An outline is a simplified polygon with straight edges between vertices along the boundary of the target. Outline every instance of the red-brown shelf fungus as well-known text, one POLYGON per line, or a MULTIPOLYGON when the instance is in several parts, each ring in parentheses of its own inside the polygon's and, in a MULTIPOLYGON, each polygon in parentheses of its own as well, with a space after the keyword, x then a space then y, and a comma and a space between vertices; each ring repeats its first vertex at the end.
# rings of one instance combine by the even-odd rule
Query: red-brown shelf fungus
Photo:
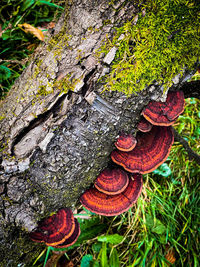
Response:
POLYGON ((74 231, 70 237, 66 239, 63 243, 56 246, 56 248, 65 248, 70 246, 74 244, 77 240, 80 234, 80 229, 79 224, 76 218, 75 219, 75 227, 74 231))
POLYGON ((70 246, 75 243, 80 233, 79 225, 77 221, 74 217, 72 212, 71 209, 67 208, 62 208, 64 209, 60 209, 57 213, 42 220, 38 223, 38 226, 36 230, 30 233, 30 237, 33 241, 38 242, 45 242, 46 245, 54 247, 66 247, 70 246))
POLYGON ((143 111, 142 114, 146 119, 147 120, 154 125, 161 126, 167 126, 171 125, 175 122, 177 118, 184 110, 184 95, 182 91, 169 91, 168 93, 166 102, 161 102, 151 101, 148 105, 143 111))
POLYGON ((107 194, 111 195, 115 195, 120 193, 123 192, 128 185, 129 181, 128 174, 124 171, 120 169, 109 169, 107 168, 102 171, 95 181, 94 186, 100 191, 107 194))
POLYGON ((115 195, 108 195, 99 191, 95 188, 91 188, 89 189, 81 196, 80 200, 83 206, 89 210, 97 214, 107 216, 115 216, 120 214, 128 210, 137 200, 140 195, 142 188, 143 181, 142 180, 142 176, 139 174, 134 174, 132 178, 132 179, 129 180, 129 183, 127 187, 122 193, 115 195))
POLYGON ((143 174, 148 173, 154 170, 164 162, 167 158, 174 140, 173 132, 171 127, 163 127, 153 126, 152 130, 146 133, 138 132, 137 137, 138 142, 136 146, 132 151, 128 152, 124 152, 116 150, 111 153, 111 157, 114 162, 124 167, 124 169, 132 173, 139 173, 143 174))
POLYGON ((138 123, 137 127, 139 131, 144 132, 149 132, 152 128, 153 125, 148 121, 144 118, 143 117, 139 123, 138 123))
POLYGON ((133 150, 136 145, 137 141, 134 136, 130 135, 132 134, 125 135, 127 134, 124 134, 120 135, 120 136, 115 143, 116 148, 122 151, 126 151, 127 152, 133 150))

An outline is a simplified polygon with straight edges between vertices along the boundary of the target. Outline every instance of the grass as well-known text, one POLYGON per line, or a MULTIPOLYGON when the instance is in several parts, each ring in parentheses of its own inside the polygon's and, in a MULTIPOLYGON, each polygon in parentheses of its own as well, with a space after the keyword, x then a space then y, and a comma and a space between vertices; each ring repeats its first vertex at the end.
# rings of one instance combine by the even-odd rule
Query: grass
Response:
POLYGON ((41 27, 44 32, 47 31, 50 22, 55 22, 62 13, 65 0, 63 0, 2 0, 0 10, 0 36, 1 40, 0 45, 0 99, 5 97, 7 93, 10 89, 14 82, 20 75, 28 63, 29 57, 40 43, 40 42, 37 38, 30 34, 26 34, 25 32, 20 29, 19 24, 27 23, 35 27, 41 27))

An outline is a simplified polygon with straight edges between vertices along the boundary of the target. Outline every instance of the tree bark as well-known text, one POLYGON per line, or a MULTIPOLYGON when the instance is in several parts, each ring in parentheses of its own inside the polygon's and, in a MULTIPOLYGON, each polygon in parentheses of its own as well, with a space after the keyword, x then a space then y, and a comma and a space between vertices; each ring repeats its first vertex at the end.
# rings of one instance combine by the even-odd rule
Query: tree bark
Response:
MULTIPOLYGON (((31 63, 16 82, 6 99, 0 102, 0 160, 1 165, 0 172, 1 215, 0 220, 0 234, 1 240, 0 250, 1 266, 16 266, 20 263, 27 263, 38 254, 41 246, 29 240, 28 233, 37 225, 37 221, 62 207, 74 207, 78 202, 80 196, 92 183, 100 172, 104 168, 111 162, 110 154, 114 147, 114 141, 121 132, 131 132, 136 135, 136 125, 140 118, 140 112, 151 99, 164 100, 166 93, 163 97, 162 87, 155 84, 148 87, 137 95, 133 95, 128 98, 119 92, 103 92, 104 86, 98 79, 108 73, 116 52, 114 47, 106 56, 102 54, 97 57, 97 51, 103 42, 113 38, 114 28, 135 17, 138 12, 138 6, 131 1, 120 0, 116 5, 109 4, 107 0, 80 0, 78 1, 67 1, 65 12, 59 21, 52 36, 42 45, 38 49, 32 58, 31 63), (69 90, 73 85, 73 91, 69 90)), ((182 78, 176 79, 175 88, 181 85, 188 73, 185 73, 182 78)))

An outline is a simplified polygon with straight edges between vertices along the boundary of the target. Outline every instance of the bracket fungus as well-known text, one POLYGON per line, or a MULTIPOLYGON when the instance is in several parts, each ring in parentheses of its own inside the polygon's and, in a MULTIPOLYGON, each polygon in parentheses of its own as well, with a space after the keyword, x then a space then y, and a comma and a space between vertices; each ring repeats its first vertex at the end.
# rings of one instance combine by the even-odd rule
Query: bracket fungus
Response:
POLYGON ((139 123, 138 123, 137 127, 139 131, 144 132, 148 132, 152 129, 153 125, 143 117, 139 123))
POLYGON ((138 132, 137 137, 138 142, 136 146, 133 150, 129 152, 125 152, 116 150, 111 153, 111 157, 114 162, 124 167, 124 169, 132 173, 139 173, 143 174, 148 173, 154 170, 166 160, 169 154, 172 145, 174 141, 174 137, 173 132, 171 127, 163 127, 153 126, 152 130, 146 133, 138 132))
POLYGON ((80 228, 77 219, 75 219, 71 210, 72 209, 66 208, 62 208, 64 209, 60 209, 57 213, 42 220, 38 223, 38 226, 36 230, 30 233, 30 237, 33 241, 38 242, 45 242, 46 245, 58 248, 59 247, 66 247, 70 246, 75 243, 77 239, 80 234, 80 228))
POLYGON ((132 134, 125 135, 127 134, 123 134, 119 136, 119 137, 115 143, 116 148, 122 151, 126 151, 127 152, 133 150, 136 145, 137 141, 134 136, 130 135, 132 134))
POLYGON ((100 191, 109 195, 115 195, 120 193, 124 191, 128 185, 129 181, 128 174, 124 171, 120 169, 109 169, 107 168, 102 171, 95 181, 94 186, 100 191))
POLYGON ((151 101, 147 106, 142 112, 142 114, 145 118, 147 120, 154 125, 161 126, 169 126, 173 124, 176 120, 179 115, 184 111, 184 93, 181 91, 169 91, 168 93, 166 102, 161 102, 151 101))
POLYGON ((93 212, 100 215, 109 216, 115 216, 120 214, 128 210, 137 200, 141 192, 142 188, 143 181, 142 180, 142 176, 139 174, 134 174, 132 178, 133 179, 129 179, 129 183, 127 187, 124 191, 119 194, 115 195, 110 195, 103 193, 99 191, 95 188, 91 188, 89 189, 81 196, 80 201, 84 207, 93 212))
POLYGON ((80 227, 78 222, 76 218, 75 219, 75 227, 74 231, 71 236, 67 238, 64 242, 56 246, 56 248, 65 248, 70 246, 74 244, 77 240, 79 236, 81 231, 80 232, 80 227))

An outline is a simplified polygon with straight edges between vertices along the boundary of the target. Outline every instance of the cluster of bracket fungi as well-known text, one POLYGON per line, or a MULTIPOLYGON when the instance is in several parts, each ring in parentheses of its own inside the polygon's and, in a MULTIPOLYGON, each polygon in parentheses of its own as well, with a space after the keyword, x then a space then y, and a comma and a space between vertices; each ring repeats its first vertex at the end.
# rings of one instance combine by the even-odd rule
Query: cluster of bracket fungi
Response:
MULTIPOLYGON (((161 102, 151 101, 142 112, 143 117, 137 126, 138 130, 136 138, 130 134, 122 134, 115 143, 117 149, 111 152, 112 161, 120 166, 117 168, 106 168, 101 172, 95 181, 94 186, 85 191, 80 198, 80 201, 85 208, 97 214, 107 216, 116 216, 128 210, 137 200, 142 190, 143 179, 142 174, 150 173, 163 163, 167 158, 170 152, 171 147, 174 141, 174 135, 171 125, 175 122, 178 117, 184 110, 184 95, 182 91, 170 91, 167 96, 166 102, 161 102)), ((80 233, 79 225, 72 212, 68 207, 60 210, 55 214, 39 222, 36 230, 30 234, 32 240, 38 242, 44 242, 49 246, 60 248, 67 247, 73 244, 77 239, 80 233)))
POLYGON ((166 102, 161 102, 151 101, 148 105, 142 112, 143 117, 137 127, 139 131, 137 132, 136 138, 130 134, 122 134, 117 140, 115 144, 117 149, 111 152, 111 157, 113 162, 123 167, 124 171, 120 168, 107 169, 103 170, 97 178, 94 184, 94 187, 90 188, 84 192, 80 199, 83 206, 94 213, 106 216, 113 216, 118 215, 126 211, 137 201, 142 189, 142 174, 150 173, 163 163, 167 158, 170 152, 171 147, 174 141, 173 131, 171 127, 178 117, 184 110, 184 95, 182 91, 172 91, 168 93, 166 102))

